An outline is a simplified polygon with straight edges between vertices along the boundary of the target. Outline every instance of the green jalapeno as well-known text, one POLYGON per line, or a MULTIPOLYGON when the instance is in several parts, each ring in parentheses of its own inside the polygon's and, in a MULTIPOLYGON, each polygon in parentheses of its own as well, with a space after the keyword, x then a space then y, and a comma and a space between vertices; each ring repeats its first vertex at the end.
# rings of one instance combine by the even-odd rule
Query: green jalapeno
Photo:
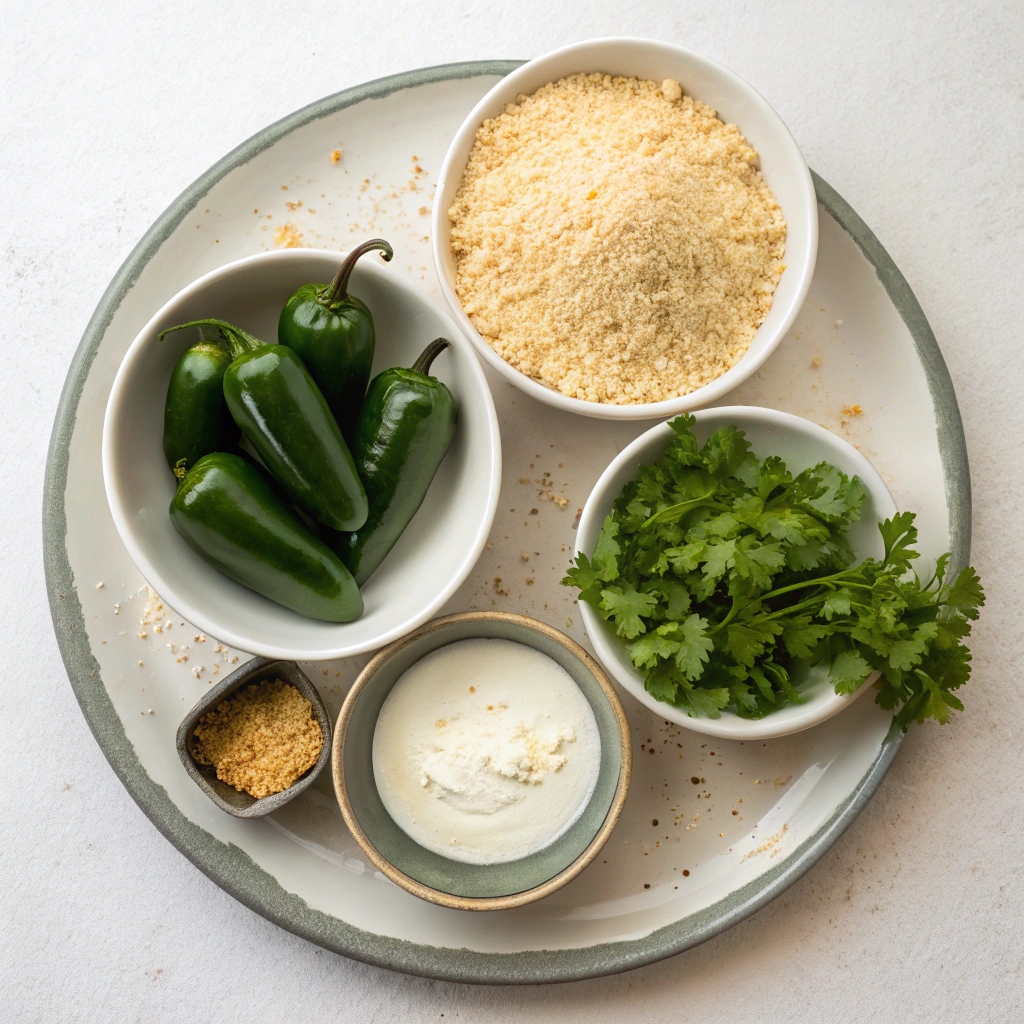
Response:
POLYGON ((216 332, 220 341, 228 347, 233 358, 223 377, 223 394, 232 417, 277 482, 297 505, 319 522, 337 530, 358 529, 365 522, 368 502, 351 454, 325 400, 299 356, 289 347, 264 343, 239 328, 219 320, 204 319, 179 326, 208 328, 216 332))
POLYGON ((184 351, 172 370, 165 404, 163 446, 166 460, 179 481, 199 458, 214 451, 228 447, 239 434, 228 411, 222 385, 224 374, 231 361, 230 351, 218 342, 200 341, 184 351))
POLYGON ((364 609, 357 585, 339 558, 305 528, 277 494, 265 474, 239 456, 218 452, 200 458, 181 482, 169 507, 170 518, 177 532, 204 560, 237 582, 275 602, 314 619, 345 623, 359 617, 364 609))
POLYGON ((353 452, 368 497, 369 511, 365 525, 353 533, 329 536, 328 543, 340 556, 360 585, 377 569, 418 510, 455 434, 457 416, 455 401, 448 387, 427 373, 435 357, 451 344, 441 337, 427 347, 411 369, 393 368, 382 371, 370 383, 356 430, 353 452))
POLYGON ((382 239, 373 239, 358 246, 348 254, 331 284, 306 284, 297 289, 283 307, 278 324, 278 342, 291 348, 300 356, 325 397, 347 440, 351 442, 370 376, 375 346, 375 333, 372 315, 365 303, 348 292, 349 278, 358 259, 368 251, 380 249, 385 260, 390 261, 394 255, 391 246, 382 239))

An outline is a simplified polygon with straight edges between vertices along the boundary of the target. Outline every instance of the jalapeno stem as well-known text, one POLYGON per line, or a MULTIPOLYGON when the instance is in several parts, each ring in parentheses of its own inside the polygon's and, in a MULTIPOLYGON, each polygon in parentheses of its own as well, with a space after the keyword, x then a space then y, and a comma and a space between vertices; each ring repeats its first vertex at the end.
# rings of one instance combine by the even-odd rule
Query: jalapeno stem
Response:
POLYGON ((444 350, 452 344, 446 339, 442 337, 436 339, 430 343, 417 359, 411 369, 416 372, 427 375, 430 367, 435 358, 444 350))
POLYGON ((217 336, 215 340, 227 346, 233 359, 237 359, 241 355, 256 349, 266 344, 242 329, 218 319, 204 319, 187 322, 167 329, 159 333, 160 340, 167 334, 177 330, 192 327, 204 328, 208 327, 216 329, 217 336))
POLYGON ((344 300, 347 296, 348 283, 355 265, 359 258, 366 253, 375 249, 381 250, 383 260, 390 261, 393 257, 393 249, 387 241, 382 239, 372 239, 354 248, 345 258, 336 276, 323 296, 323 301, 330 305, 344 300))

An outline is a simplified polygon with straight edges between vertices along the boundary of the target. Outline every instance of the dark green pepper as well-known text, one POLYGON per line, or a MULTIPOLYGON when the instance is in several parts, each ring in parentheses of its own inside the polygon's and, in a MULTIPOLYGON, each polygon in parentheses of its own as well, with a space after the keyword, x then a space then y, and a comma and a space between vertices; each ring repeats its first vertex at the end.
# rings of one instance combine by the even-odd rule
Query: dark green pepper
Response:
POLYGON ((299 522, 262 472, 239 456, 218 452, 203 457, 187 472, 170 504, 170 518, 177 531, 200 556, 230 578, 277 603, 309 617, 332 622, 347 622, 360 617, 364 606, 357 585, 337 556, 299 522))
POLYGON ((299 354, 325 397, 347 440, 351 443, 371 372, 375 343, 373 318, 367 305, 347 291, 350 276, 357 260, 368 251, 380 248, 386 261, 392 260, 393 250, 384 239, 372 239, 349 252, 332 284, 306 284, 297 289, 283 307, 278 323, 278 342, 291 348, 299 354))
POLYGON ((290 498, 314 519, 336 530, 359 529, 367 519, 367 498, 349 450, 325 400, 299 356, 287 346, 265 344, 239 328, 219 320, 207 319, 181 325, 214 328, 234 357, 223 377, 223 389, 229 412, 262 461, 290 498))
POLYGON ((231 359, 230 351, 218 342, 201 341, 186 349, 173 368, 168 388, 165 405, 163 447, 168 464, 179 481, 200 457, 227 447, 239 436, 224 400, 222 381, 231 359))
POLYGON ((370 506, 367 521, 358 531, 335 537, 330 542, 360 585, 377 569, 418 510, 455 434, 457 414, 454 398, 446 385, 427 374, 432 361, 451 343, 440 337, 427 347, 411 369, 391 368, 379 373, 370 384, 356 430, 353 452, 370 506))

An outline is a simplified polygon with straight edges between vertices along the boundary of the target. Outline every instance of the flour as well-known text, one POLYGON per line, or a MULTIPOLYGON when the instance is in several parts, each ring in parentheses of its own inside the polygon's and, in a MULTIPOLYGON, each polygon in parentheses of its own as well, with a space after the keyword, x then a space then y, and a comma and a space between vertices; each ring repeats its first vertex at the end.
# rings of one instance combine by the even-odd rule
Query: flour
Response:
POLYGON ((503 720, 496 725, 488 720, 495 713, 484 710, 482 714, 461 715, 446 723, 423 761, 420 785, 426 789, 433 784, 436 797, 465 812, 489 814, 525 798, 528 786, 541 784, 546 776, 562 769, 569 759, 561 750, 576 739, 575 729, 569 725, 556 726, 545 731, 533 729, 522 721, 515 723, 508 721, 507 707, 499 707, 498 714, 503 720))
POLYGON ((567 672, 546 655, 524 645, 496 638, 459 641, 424 657, 398 680, 380 711, 373 738, 373 771, 380 799, 395 822, 421 846, 450 858, 477 865, 517 860, 549 845, 577 819, 593 793, 600 767, 600 738, 591 705, 567 672))

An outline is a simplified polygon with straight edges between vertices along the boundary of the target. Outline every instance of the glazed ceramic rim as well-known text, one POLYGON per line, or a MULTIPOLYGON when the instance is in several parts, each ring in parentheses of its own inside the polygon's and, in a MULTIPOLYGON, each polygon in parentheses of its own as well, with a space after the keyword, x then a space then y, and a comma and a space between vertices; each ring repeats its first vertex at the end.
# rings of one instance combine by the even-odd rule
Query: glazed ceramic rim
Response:
POLYGON ((594 418, 629 421, 662 419, 706 405, 742 384, 767 360, 793 325, 810 288, 817 256, 818 238, 817 199, 811 173, 792 133, 768 101, 740 76, 723 65, 695 51, 661 41, 632 37, 605 37, 581 41, 553 50, 522 65, 490 89, 476 104, 454 136, 439 172, 432 218, 432 247, 436 272, 447 307, 482 360, 512 384, 536 400, 561 410, 594 418), (445 203, 439 202, 450 180, 462 177, 467 157, 458 157, 485 118, 494 115, 493 107, 498 96, 512 102, 521 91, 533 92, 539 86, 527 84, 539 68, 558 63, 566 56, 580 54, 581 71, 601 70, 588 63, 589 51, 610 45, 643 46, 697 66, 724 80, 772 125, 780 159, 785 162, 785 172, 799 184, 801 196, 789 207, 787 218, 794 224, 799 217, 807 228, 807 242, 801 251, 786 252, 786 272, 796 277, 798 284, 784 316, 774 327, 762 349, 751 356, 749 349, 729 370, 705 386, 682 396, 658 402, 628 405, 592 402, 566 396, 536 381, 504 360, 481 336, 466 313, 449 279, 447 268, 451 266, 450 227, 445 203))
MULTIPOLYGON (((489 475, 485 482, 487 511, 466 543, 460 536, 461 559, 443 587, 419 611, 381 633, 361 641, 317 647, 288 646, 263 642, 259 637, 242 633, 219 622, 217 611, 191 599, 166 580, 134 526, 137 520, 124 499, 121 483, 125 469, 112 455, 119 417, 123 416, 136 364, 145 359, 148 349, 157 343, 155 328, 163 322, 169 311, 222 279, 245 274, 253 265, 321 257, 336 265, 344 254, 339 251, 301 247, 257 253, 217 267, 182 288, 156 311, 132 342, 118 367, 105 408, 101 450, 103 478, 108 506, 121 540, 142 576, 171 608, 198 628, 234 648, 276 660, 315 661, 349 656, 375 650, 421 625, 440 610, 467 578, 484 550, 497 509, 501 484, 501 440, 493 398, 480 364, 474 357, 464 359, 473 387, 481 397, 488 426, 487 446, 490 453, 489 475)), ((427 295, 385 265, 368 261, 360 264, 360 269, 424 305, 439 311, 450 325, 453 344, 462 349, 465 343, 454 323, 427 295)), ((338 624, 339 639, 344 636, 345 623, 338 624)))
MULTIPOLYGON (((597 977, 643 967, 707 941, 767 905, 803 876, 841 836, 874 795, 899 750, 904 735, 893 723, 874 761, 829 818, 791 854, 774 863, 767 872, 713 904, 639 937, 570 948, 496 953, 419 943, 370 932, 311 907, 241 850, 218 839, 187 817, 142 765, 103 683, 101 669, 91 650, 86 625, 66 547, 67 511, 65 500, 71 443, 81 397, 93 361, 119 306, 165 241, 218 181, 300 127, 352 105, 414 87, 473 77, 508 75, 521 61, 476 61, 425 68, 365 83, 315 102, 265 128, 218 161, 175 200, 138 242, 105 290, 73 357, 59 402, 48 452, 43 501, 43 546, 47 591, 56 638, 73 690, 94 737, 121 783, 161 834, 220 888, 271 922, 322 947, 372 965, 445 981, 484 984, 556 983, 597 977)), ((812 172, 818 199, 876 269, 878 277, 908 329, 932 394, 949 519, 950 547, 955 565, 968 564, 971 538, 971 488, 965 437, 952 381, 929 323, 903 274, 862 218, 828 183, 812 172)))
POLYGON ((594 859, 607 841, 620 817, 628 793, 632 767, 632 746, 628 721, 615 689, 601 665, 582 647, 561 631, 533 617, 513 613, 484 611, 457 613, 434 619, 412 634, 393 643, 376 654, 357 677, 345 698, 334 728, 331 763, 335 792, 345 823, 363 852, 375 867, 390 880, 421 899, 452 909, 475 911, 507 910, 532 903, 557 891, 583 871, 594 859), (604 821, 587 846, 572 863, 541 884, 516 893, 495 897, 469 897, 454 895, 424 884, 407 875, 380 854, 358 821, 349 798, 344 769, 344 746, 347 729, 357 702, 378 671, 410 644, 441 629, 460 623, 508 623, 528 629, 557 643, 578 660, 597 681, 615 716, 620 742, 620 768, 614 796, 604 821))
MULTIPOLYGON (((610 637, 604 621, 590 604, 581 601, 579 607, 585 628, 599 659, 620 685, 638 701, 661 717, 693 732, 717 738, 741 741, 777 738, 793 734, 821 724, 849 706, 871 688, 879 673, 873 672, 854 693, 846 695, 830 693, 816 706, 805 706, 803 713, 783 718, 770 714, 760 719, 745 719, 731 712, 723 712, 720 718, 692 718, 681 709, 656 700, 629 670, 624 646, 614 637, 610 637)), ((880 474, 866 457, 850 443, 817 423, 791 413, 760 406, 716 406, 692 413, 698 424, 707 419, 735 419, 742 429, 742 421, 755 422, 799 432, 820 442, 822 459, 829 459, 829 451, 839 450, 858 467, 857 475, 886 519, 898 511, 896 502, 880 474)), ((602 473, 585 502, 579 523, 574 555, 591 553, 582 550, 583 537, 591 532, 595 516, 602 520, 618 494, 609 494, 617 474, 655 441, 664 437, 666 447, 674 432, 668 420, 644 432, 619 453, 602 473)))

